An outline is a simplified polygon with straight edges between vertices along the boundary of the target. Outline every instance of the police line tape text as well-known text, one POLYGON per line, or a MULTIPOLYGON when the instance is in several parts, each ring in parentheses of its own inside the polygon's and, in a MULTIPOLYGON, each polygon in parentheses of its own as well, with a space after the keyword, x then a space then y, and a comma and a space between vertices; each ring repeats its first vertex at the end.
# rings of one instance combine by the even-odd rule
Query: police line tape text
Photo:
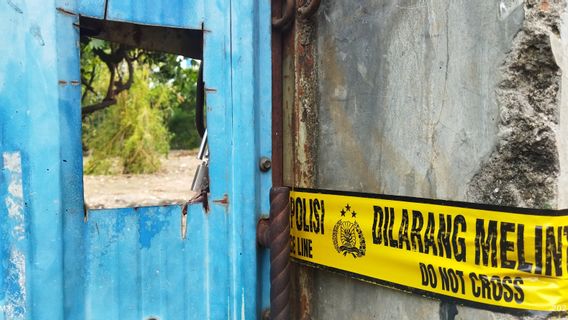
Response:
MULTIPOLYGON (((528 273, 562 276, 564 268, 568 268, 568 260, 562 248, 563 238, 568 244, 568 226, 535 226, 533 230, 525 230, 524 224, 511 223, 504 221, 486 220, 479 218, 475 222, 475 239, 473 239, 475 249, 474 264, 479 265, 515 269, 528 273), (533 239, 530 248, 526 243, 527 239, 533 239), (528 261, 531 256, 533 261, 528 261)), ((437 214, 429 212, 425 216, 422 211, 402 209, 399 213, 394 208, 374 206, 374 217, 372 234, 374 244, 423 253, 455 260, 459 262, 466 262, 467 258, 466 249, 466 239, 460 235, 466 232, 468 228, 465 217, 461 215, 437 214)))
POLYGON ((521 286, 524 283, 521 277, 512 278, 508 276, 501 277, 494 275, 492 276, 471 272, 466 276, 463 271, 445 267, 441 267, 436 268, 431 264, 419 263, 422 286, 428 286, 434 289, 440 286, 442 290, 462 295, 466 295, 466 287, 468 287, 474 297, 479 298, 500 301, 510 302, 514 301, 518 304, 522 304, 525 295, 521 286))
POLYGON ((290 222, 291 228, 295 228, 300 231, 308 232, 316 234, 325 234, 325 229, 324 221, 325 219, 325 205, 323 200, 315 199, 310 199, 307 202, 305 198, 298 197, 296 198, 290 198, 291 209, 290 222))
POLYGON ((296 255, 297 253, 297 255, 309 258, 313 258, 312 247, 312 241, 313 240, 304 238, 291 236, 290 241, 290 248, 291 254, 296 255))

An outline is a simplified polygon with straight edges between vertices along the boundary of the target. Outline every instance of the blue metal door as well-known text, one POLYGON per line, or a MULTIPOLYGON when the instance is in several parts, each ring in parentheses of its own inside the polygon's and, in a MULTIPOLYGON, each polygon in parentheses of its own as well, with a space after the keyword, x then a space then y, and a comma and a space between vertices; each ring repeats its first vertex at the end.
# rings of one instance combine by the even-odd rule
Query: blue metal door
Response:
POLYGON ((268 304, 268 263, 266 253, 257 247, 255 232, 258 219, 269 212, 270 173, 262 173, 258 168, 259 158, 271 156, 270 133, 270 10, 268 1, 135 0, 8 0, 0 2, 0 32, 4 41, 0 48, 0 192, 0 319, 256 319, 268 304), (182 207, 172 206, 83 211, 79 55, 79 15, 102 19, 142 24, 201 30, 204 34, 204 78, 207 96, 211 191, 208 197, 209 211, 199 204, 188 206, 186 240, 180 236, 182 207))

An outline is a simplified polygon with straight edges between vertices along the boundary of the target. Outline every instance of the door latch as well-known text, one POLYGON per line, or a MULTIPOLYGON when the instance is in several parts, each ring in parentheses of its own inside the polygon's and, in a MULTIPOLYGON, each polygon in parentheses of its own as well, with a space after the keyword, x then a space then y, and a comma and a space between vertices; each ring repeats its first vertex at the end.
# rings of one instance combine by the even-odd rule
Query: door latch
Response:
POLYGON ((192 183, 191 190, 197 193, 208 192, 209 188, 209 174, 208 167, 209 155, 209 151, 207 145, 207 140, 208 134, 206 129, 201 142, 200 148, 198 154, 198 159, 203 162, 198 166, 192 183))
POLYGON ((182 239, 186 239, 187 227, 187 214, 189 205, 198 203, 202 203, 206 211, 207 209, 207 195, 209 191, 209 172, 208 168, 209 154, 207 143, 207 130, 205 130, 200 146, 197 158, 203 162, 197 167, 192 183, 191 190, 197 194, 193 198, 186 203, 182 211, 181 220, 181 235, 182 239))

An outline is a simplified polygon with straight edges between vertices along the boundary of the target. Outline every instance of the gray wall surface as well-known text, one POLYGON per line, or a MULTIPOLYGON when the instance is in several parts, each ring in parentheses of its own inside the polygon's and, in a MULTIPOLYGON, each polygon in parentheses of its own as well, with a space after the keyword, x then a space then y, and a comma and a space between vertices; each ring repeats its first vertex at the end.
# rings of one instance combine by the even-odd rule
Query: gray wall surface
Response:
MULTIPOLYGON (((563 84, 559 63, 568 47, 562 38, 561 13, 564 9, 564 1, 510 0, 374 0, 354 1, 324 0, 317 16, 318 123, 316 132, 317 146, 315 188, 366 192, 539 208, 544 207, 557 208, 568 203, 558 192, 568 179, 560 172, 568 153, 558 135, 568 131, 560 121, 565 115, 559 87, 563 84)), ((317 319, 517 319, 510 315, 451 305, 354 280, 317 269, 308 273, 311 278, 311 317, 317 319)), ((528 318, 541 318, 541 314, 531 314, 528 318)))
POLYGON ((497 141, 499 114, 495 89, 502 77, 499 70, 523 21, 523 7, 511 8, 506 16, 501 15, 499 1, 437 0, 420 0, 406 1, 384 0, 350 1, 328 0, 320 9, 318 23, 318 43, 320 99, 319 110, 320 127, 319 140, 318 187, 345 190, 459 200, 466 200, 467 184, 479 169, 482 161, 488 159, 497 141))

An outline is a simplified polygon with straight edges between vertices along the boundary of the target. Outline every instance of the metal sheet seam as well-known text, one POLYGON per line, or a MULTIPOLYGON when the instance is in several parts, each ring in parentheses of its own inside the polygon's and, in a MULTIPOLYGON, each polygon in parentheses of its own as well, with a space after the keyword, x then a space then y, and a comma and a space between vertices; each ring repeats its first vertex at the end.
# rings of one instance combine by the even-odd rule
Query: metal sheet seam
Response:
POLYGON ((262 33, 269 37, 269 28, 261 29, 260 16, 270 17, 268 6, 261 6, 255 1, 241 1, 237 3, 231 1, 231 36, 232 116, 233 140, 232 151, 234 162, 232 169, 233 178, 230 222, 231 228, 232 282, 231 293, 234 307, 243 305, 239 300, 245 300, 245 310, 232 310, 232 319, 238 319, 244 312, 245 318, 260 314, 260 306, 257 300, 260 283, 258 276, 261 268, 257 261, 260 257, 256 242, 256 224, 260 215, 263 201, 268 202, 268 187, 261 181, 269 181, 270 175, 262 174, 258 168, 258 162, 262 154, 270 154, 270 121, 261 123, 261 119, 270 119, 270 108, 263 114, 261 102, 270 101, 270 46, 262 47, 259 42, 262 33), (244 295, 241 288, 245 288, 244 295))

